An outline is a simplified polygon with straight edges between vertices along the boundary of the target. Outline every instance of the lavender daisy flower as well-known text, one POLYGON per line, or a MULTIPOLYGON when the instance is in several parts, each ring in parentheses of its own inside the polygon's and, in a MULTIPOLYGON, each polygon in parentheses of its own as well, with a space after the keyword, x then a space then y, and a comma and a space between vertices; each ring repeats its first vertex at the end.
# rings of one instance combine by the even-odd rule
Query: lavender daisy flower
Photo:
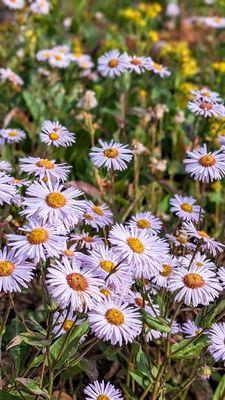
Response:
POLYGON ((224 267, 220 267, 217 272, 218 277, 223 288, 225 289, 225 267, 223 266, 224 267))
POLYGON ((10 163, 6 161, 0 161, 0 173, 2 172, 6 173, 4 172, 10 172, 12 171, 12 167, 10 163))
POLYGON ((36 217, 40 219, 44 222, 48 222, 53 225, 58 223, 67 228, 71 227, 78 223, 81 214, 83 209, 83 200, 75 200, 83 194, 78 190, 71 187, 66 189, 58 182, 48 182, 48 184, 42 183, 34 183, 27 189, 23 204, 27 208, 20 213, 29 217, 36 217))
POLYGON ((47 61, 51 56, 53 52, 53 50, 51 49, 43 49, 45 50, 41 50, 36 53, 36 59, 39 61, 47 61))
POLYGON ((128 285, 131 285, 132 280, 131 278, 131 274, 127 265, 123 261, 120 254, 114 248, 110 249, 106 246, 100 245, 94 248, 86 258, 84 265, 96 273, 98 276, 107 281, 107 283, 113 287, 118 289, 124 286, 126 281, 128 281, 128 285))
POLYGON ((15 73, 9 68, 0 68, 0 80, 4 81, 8 81, 12 83, 12 84, 17 86, 21 86, 25 83, 24 82, 20 76, 19 76, 15 73))
POLYGON ((0 172, 0 205, 4 204, 5 203, 10 204, 12 201, 17 192, 15 187, 12 184, 13 178, 12 178, 4 173, 5 172, 0 172))
POLYGON ((127 343, 131 342, 140 334, 142 327, 139 310, 132 307, 127 304, 128 303, 124 303, 118 298, 112 299, 107 297, 101 302, 96 303, 93 308, 89 313, 88 317, 91 329, 93 334, 104 341, 110 341, 112 345, 117 345, 122 346, 123 342, 127 343))
POLYGON ((211 91, 211 90, 207 88, 203 88, 199 90, 192 90, 191 93, 194 97, 195 101, 206 102, 210 103, 214 103, 214 104, 222 102, 222 100, 217 92, 211 91))
MULTIPOLYGON (((52 331, 54 335, 54 339, 59 337, 64 334, 70 331, 74 326, 78 326, 82 324, 85 320, 86 319, 77 319, 77 315, 75 314, 73 310, 65 310, 62 312, 58 312, 54 314, 53 327, 52 331)), ((80 344, 84 342, 86 335, 83 335, 80 340, 80 344)))
POLYGON ((183 266, 189 268, 190 265, 193 265, 197 267, 201 267, 204 266, 205 268, 215 270, 215 263, 210 260, 204 253, 203 255, 199 252, 197 252, 194 257, 194 259, 192 254, 189 254, 185 256, 180 258, 179 261, 182 265, 183 266))
POLYGON ((59 254, 63 257, 61 258, 65 257, 69 259, 69 260, 73 260, 76 261, 77 265, 82 266, 85 258, 87 256, 77 250, 77 245, 75 244, 69 246, 68 247, 66 243, 65 246, 61 251, 59 254))
POLYGON ((182 326, 182 331, 185 335, 186 338, 192 338, 198 335, 202 332, 202 328, 198 326, 191 320, 187 320, 182 326))
POLYGON ((192 196, 181 196, 176 194, 173 198, 170 199, 171 208, 171 212, 173 212, 180 218, 186 221, 189 221, 198 222, 200 217, 204 212, 198 205, 195 205, 196 201, 192 196))
POLYGON ((75 141, 75 134, 71 132, 70 132, 63 126, 58 122, 54 122, 47 120, 43 123, 42 130, 40 134, 40 140, 48 145, 52 145, 58 147, 60 146, 65 147, 71 146, 75 141))
POLYGON ((88 232, 83 231, 79 234, 80 233, 72 234, 71 236, 71 240, 75 241, 80 249, 84 248, 88 250, 95 248, 95 247, 104 243, 103 239, 96 235, 90 235, 90 233, 88 232))
POLYGON ((22 9, 25 5, 25 4, 24 0, 2 0, 3 4, 4 4, 11 9, 15 10, 20 9, 22 9))
POLYGON ((204 23, 208 26, 214 28, 220 29, 221 28, 225 28, 225 18, 217 16, 212 16, 214 17, 208 17, 204 18, 204 23))
POLYGON ((147 212, 138 213, 130 219, 129 223, 129 226, 131 226, 148 231, 150 233, 157 233, 161 231, 162 227, 162 223, 160 219, 154 216, 151 212, 147 211, 147 212))
POLYGON ((42 15, 47 15, 49 13, 50 9, 50 5, 49 1, 45 0, 35 0, 30 6, 30 10, 34 13, 42 15))
POLYGON ((65 165, 67 164, 64 163, 60 164, 56 164, 55 160, 41 159, 43 158, 37 157, 27 157, 23 158, 19 159, 20 166, 20 170, 29 174, 30 175, 34 174, 35 176, 40 178, 41 179, 47 178, 47 180, 60 180, 65 181, 67 178, 71 167, 65 165))
POLYGON ((219 360, 225 361, 225 345, 224 347, 225 339, 225 323, 223 322, 221 323, 214 323, 211 328, 208 332, 208 335, 210 342, 209 350, 215 361, 221 361, 219 360))
POLYGON ((209 270, 203 266, 204 267, 197 267, 192 264, 188 270, 180 265, 177 269, 170 277, 168 283, 168 289, 173 292, 177 290, 178 291, 175 297, 175 301, 182 301, 188 306, 192 303, 194 307, 198 306, 200 304, 205 305, 209 305, 210 302, 215 300, 219 295, 219 293, 222 289, 221 285, 220 285, 215 273, 211 270, 209 270))
POLYGON ((127 58, 125 54, 120 54, 119 50, 113 50, 106 53, 98 59, 98 65, 97 69, 100 74, 105 77, 108 76, 113 79, 114 78, 121 75, 128 67, 128 63, 127 58))
POLYGON ((65 246, 67 238, 63 236, 56 233, 56 228, 48 224, 44 224, 34 220, 30 220, 27 226, 19 228, 24 234, 23 235, 11 234, 7 234, 8 245, 12 247, 16 252, 17 256, 24 259, 29 258, 37 262, 43 260, 45 261, 47 257, 55 256, 58 257, 60 252, 65 246))
POLYGON ((85 211, 83 215, 84 220, 86 224, 91 226, 94 228, 102 228, 108 225, 112 225, 113 221, 113 215, 111 211, 106 204, 99 205, 95 205, 92 201, 86 201, 85 204, 85 211))
POLYGON ((29 262, 23 261, 16 256, 14 250, 8 251, 6 246, 0 252, 0 292, 21 292, 21 288, 27 288, 27 284, 32 280, 33 276, 33 270, 36 266, 34 264, 29 262))
POLYGON ((218 142, 221 146, 225 147, 225 135, 220 136, 218 138, 218 142))
POLYGON ((190 174, 195 180, 199 180, 203 182, 207 182, 208 183, 214 180, 222 179, 225 175, 225 152, 221 149, 217 151, 213 152, 208 152, 206 144, 204 144, 200 149, 192 151, 187 152, 188 158, 183 160, 185 167, 186 172, 190 174))
POLYGON ((209 251, 209 253, 216 257, 217 253, 218 252, 222 252, 225 246, 225 245, 219 242, 218 242, 213 238, 206 232, 203 230, 197 230, 193 223, 191 222, 186 222, 184 223, 183 224, 183 230, 182 228, 183 233, 188 235, 189 237, 193 237, 197 242, 201 241, 202 242, 201 249, 205 251, 209 251))
POLYGON ((165 256, 168 252, 168 245, 166 242, 154 235, 150 236, 146 231, 131 227, 125 227, 122 225, 116 224, 111 230, 109 234, 109 240, 116 248, 121 254, 126 263, 130 264, 134 275, 136 279, 140 279, 142 277, 150 279, 154 273, 158 271, 161 267, 160 262, 160 258, 163 252, 165 256))
POLYGON ((99 168, 103 166, 108 170, 112 169, 113 170, 124 170, 127 168, 127 164, 132 160, 133 155, 131 150, 127 148, 127 145, 123 145, 112 140, 108 143, 100 139, 99 143, 101 147, 93 147, 90 153, 90 157, 94 165, 99 168))
POLYGON ((68 67, 70 63, 70 57, 66 54, 60 51, 53 50, 51 55, 48 60, 51 67, 63 69, 68 67))
POLYGON ((221 104, 198 100, 188 101, 188 108, 190 111, 194 113, 198 116, 209 117, 213 117, 213 116, 217 117, 221 117, 225 116, 225 107, 221 104))
POLYGON ((0 132, 0 136, 4 139, 5 139, 6 142, 11 143, 17 143, 21 141, 22 139, 26 138, 26 133, 23 131, 19 129, 2 129, 0 132))
POLYGON ((83 312, 93 308, 94 301, 99 301, 103 296, 99 289, 104 284, 103 280, 97 277, 96 274, 81 268, 72 260, 69 261, 67 258, 64 258, 62 263, 56 260, 55 264, 48 268, 47 281, 48 289, 54 299, 59 303, 62 308, 69 306, 76 311, 83 312))
POLYGON ((132 56, 125 54, 125 56, 127 60, 127 67, 130 71, 135 72, 138 74, 144 73, 143 72, 147 69, 148 69, 149 62, 149 58, 146 57, 132 56))
POLYGON ((168 68, 160 64, 155 62, 150 58, 148 58, 148 64, 147 69, 154 72, 154 73, 158 75, 162 78, 168 77, 172 74, 171 73, 168 68))
POLYGON ((187 249, 188 250, 194 250, 196 247, 196 245, 190 242, 187 234, 182 233, 184 232, 177 231, 175 235, 170 234, 166 234, 165 236, 168 240, 173 242, 176 247, 182 247, 187 249))
POLYGON ((166 256, 160 263, 161 263, 161 270, 157 272, 155 276, 153 277, 152 282, 158 286, 159 287, 167 287, 169 278, 173 273, 176 269, 179 264, 178 260, 174 257, 170 256, 166 256))
POLYGON ((115 388, 116 387, 109 382, 105 383, 104 381, 100 382, 99 383, 97 380, 87 386, 84 390, 84 394, 86 395, 85 400, 122 400, 124 399, 121 394, 120 390, 115 388))

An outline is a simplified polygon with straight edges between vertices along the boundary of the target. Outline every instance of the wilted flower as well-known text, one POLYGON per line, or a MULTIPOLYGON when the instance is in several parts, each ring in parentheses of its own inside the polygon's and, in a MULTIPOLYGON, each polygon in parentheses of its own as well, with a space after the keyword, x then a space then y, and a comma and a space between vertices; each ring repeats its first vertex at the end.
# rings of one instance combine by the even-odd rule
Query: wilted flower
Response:
POLYGON ((88 111, 94 108, 98 105, 98 102, 95 96, 95 92, 91 90, 87 90, 77 104, 77 107, 81 108, 87 111, 88 111))

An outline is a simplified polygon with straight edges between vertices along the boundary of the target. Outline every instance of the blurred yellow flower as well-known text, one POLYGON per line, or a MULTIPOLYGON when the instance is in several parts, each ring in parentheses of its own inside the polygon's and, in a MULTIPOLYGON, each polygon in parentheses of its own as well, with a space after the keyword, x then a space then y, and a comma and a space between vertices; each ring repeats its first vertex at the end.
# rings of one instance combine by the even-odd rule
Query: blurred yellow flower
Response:
POLYGON ((140 12, 131 8, 127 8, 127 9, 122 10, 120 13, 121 16, 129 20, 135 21, 139 21, 142 17, 140 12))
POLYGON ((147 35, 152 42, 154 43, 158 42, 159 38, 159 36, 157 32, 158 31, 150 30, 147 35))
POLYGON ((225 73, 225 61, 220 61, 222 62, 216 62, 212 64, 212 68, 216 71, 221 73, 225 73))
POLYGON ((197 63, 195 59, 192 57, 191 52, 189 48, 187 43, 183 41, 179 42, 180 41, 176 41, 168 43, 162 48, 161 53, 164 56, 172 56, 172 59, 180 64, 181 71, 183 76, 187 78, 188 77, 194 76, 198 71, 197 63))
POLYGON ((193 90, 197 90, 197 85, 194 84, 190 82, 183 82, 179 87, 179 91, 186 96, 188 96, 190 98, 192 97, 191 92, 193 90))
POLYGON ((142 89, 140 89, 139 94, 141 98, 146 98, 148 93, 147 92, 146 90, 142 89))

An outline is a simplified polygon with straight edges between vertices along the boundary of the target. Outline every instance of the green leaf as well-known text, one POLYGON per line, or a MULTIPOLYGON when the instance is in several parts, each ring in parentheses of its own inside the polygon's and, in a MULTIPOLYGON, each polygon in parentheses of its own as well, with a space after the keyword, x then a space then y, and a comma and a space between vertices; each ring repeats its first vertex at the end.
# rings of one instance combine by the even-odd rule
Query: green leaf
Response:
POLYGON ((135 353, 136 359, 136 365, 138 369, 138 371, 144 375, 145 376, 149 377, 149 366, 148 359, 146 355, 142 349, 141 344, 137 342, 134 342, 133 347, 135 353))
POLYGON ((19 397, 15 395, 14 395, 2 390, 0 390, 0 400, 21 400, 21 399, 20 395, 19 397))
POLYGON ((43 348, 50 344, 52 342, 51 341, 46 339, 44 336, 39 334, 35 332, 34 334, 26 332, 25 332, 18 335, 12 339, 7 348, 8 349, 18 345, 23 342, 35 347, 37 346, 43 348))
POLYGON ((43 389, 40 388, 38 382, 35 381, 31 379, 25 378, 16 378, 15 381, 24 387, 25 390, 29 393, 36 395, 40 395, 45 398, 49 400, 49 396, 47 391, 43 389))
POLYGON ((178 343, 174 344, 171 348, 172 354, 171 353, 171 358, 192 358, 200 355, 203 349, 207 346, 208 342, 208 338, 204 336, 200 336, 200 337, 193 341, 186 339, 183 340, 178 343))
POLYGON ((220 381, 217 387, 213 396, 212 400, 221 400, 225 398, 225 375, 223 376, 222 376, 220 381))
POLYGON ((157 330, 161 332, 165 332, 167 333, 171 331, 171 329, 168 325, 168 322, 162 318, 155 318, 150 315, 144 310, 142 310, 143 321, 144 323, 145 324, 151 328, 157 330))
POLYGON ((89 324, 86 320, 85 322, 79 325, 75 325, 72 329, 72 331, 69 331, 58 339, 56 341, 50 348, 50 351, 53 358, 57 362, 55 367, 57 368, 61 368, 63 364, 69 360, 69 359, 74 353, 79 344, 80 338, 85 334, 86 334, 89 328, 89 324))
POLYGON ((149 384, 149 379, 140 374, 138 371, 131 371, 130 374, 134 380, 138 383, 138 385, 142 387, 142 389, 146 389, 146 388, 149 384))
POLYGON ((211 327, 212 323, 215 322, 216 317, 221 313, 223 313, 225 309, 225 299, 221 299, 218 304, 210 304, 208 307, 206 315, 204 312, 205 311, 204 307, 198 314, 195 321, 196 325, 198 325, 203 326, 207 328, 211 327))

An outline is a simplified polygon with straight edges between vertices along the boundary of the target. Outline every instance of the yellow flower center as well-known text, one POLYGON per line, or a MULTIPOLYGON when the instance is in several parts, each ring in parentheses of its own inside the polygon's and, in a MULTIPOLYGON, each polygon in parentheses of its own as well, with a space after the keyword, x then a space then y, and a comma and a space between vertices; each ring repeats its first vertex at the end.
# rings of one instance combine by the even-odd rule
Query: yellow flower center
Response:
POLYGON ((64 331, 68 331, 72 328, 74 321, 70 320, 66 320, 63 325, 63 327, 64 331))
POLYGON ((44 52, 43 55, 44 57, 49 58, 51 55, 51 53, 49 52, 44 52))
POLYGON ((117 158, 119 154, 119 153, 118 149, 114 148, 107 148, 109 149, 105 149, 103 153, 105 157, 110 158, 117 158))
POLYGON ((202 329, 200 328, 196 330, 195 333, 197 335, 199 335, 201 333, 202 329))
POLYGON ((199 106, 200 109, 207 110, 212 110, 213 107, 211 103, 206 102, 202 102, 199 106))
POLYGON ((136 65, 140 65, 141 64, 141 60, 137 58, 132 59, 130 62, 132 63, 130 64, 136 65))
POLYGON ((181 207, 182 210, 188 213, 192 213, 193 209, 192 205, 191 205, 187 203, 182 203, 180 207, 181 207))
POLYGON ((210 238, 210 237, 205 231, 201 230, 196 232, 203 238, 211 239, 210 238))
POLYGON ((215 17, 213 18, 214 22, 219 23, 223 20, 222 19, 221 17, 215 17))
POLYGON ((62 59, 62 55, 60 54, 56 54, 54 57, 56 61, 61 61, 62 59))
POLYGON ((116 59, 112 59, 108 62, 108 66, 111 68, 115 68, 119 65, 119 61, 116 59))
POLYGON ((67 249, 65 250, 64 251, 64 255, 69 256, 67 257, 72 257, 74 254, 75 253, 71 250, 67 249))
POLYGON ((150 222, 146 219, 139 219, 137 222, 137 226, 142 229, 146 228, 150 228, 150 222))
POLYGON ((144 302, 142 298, 137 297, 136 299, 135 297, 135 303, 137 306, 142 307, 144 306, 144 302))
POLYGON ((215 157, 212 155, 208 154, 203 156, 199 159, 199 164, 205 167, 210 167, 214 165, 215 165, 216 161, 215 157))
POLYGON ((85 278, 82 274, 78 273, 72 273, 68 275, 66 277, 68 285, 74 290, 79 291, 84 291, 87 289, 88 285, 88 284, 85 278))
POLYGON ((110 295, 110 291, 108 289, 104 289, 104 288, 100 290, 101 293, 106 296, 106 297, 110 295))
POLYGON ((199 288, 203 286, 204 286, 205 282, 203 278, 200 275, 196 273, 191 273, 184 276, 183 281, 186 287, 193 289, 199 288))
POLYGON ((50 160, 44 159, 39 160, 36 164, 39 167, 48 169, 52 170, 50 169, 54 169, 55 166, 54 163, 53 164, 50 160))
POLYGON ((47 231, 43 228, 36 228, 30 232, 27 237, 28 240, 30 244, 35 245, 42 244, 46 242, 47 242, 49 235, 47 231))
POLYGON ((152 64, 154 69, 156 69, 158 71, 162 71, 163 70, 163 66, 160 64, 153 62, 152 64))
POLYGON ((86 236, 82 238, 82 240, 88 243, 92 243, 94 241, 93 237, 90 236, 86 236))
POLYGON ((128 246, 130 247, 133 252, 140 254, 144 252, 144 246, 142 242, 137 238, 128 238, 127 241, 128 246))
POLYGON ((110 399, 107 395, 102 394, 98 395, 98 396, 96 400, 110 400, 110 399))
POLYGON ((105 214, 101 207, 97 206, 93 206, 92 209, 94 212, 95 213, 101 216, 105 216, 103 215, 105 214))
POLYGON ((49 138, 53 141, 54 141, 58 140, 60 136, 59 135, 59 134, 55 132, 51 132, 49 135, 49 138))
POLYGON ((18 134, 18 132, 16 131, 10 131, 8 134, 8 136, 12 137, 16 137, 18 134))
POLYGON ((0 277, 10 276, 13 272, 15 267, 14 264, 8 261, 2 261, 1 259, 0 264, 0 277))
POLYGON ((84 213, 83 216, 85 219, 92 221, 94 219, 93 216, 87 213, 84 213))
POLYGON ((56 209, 59 208, 63 207, 67 204, 67 200, 65 196, 59 192, 55 192, 48 194, 45 200, 49 207, 56 208, 56 209))
POLYGON ((162 265, 163 269, 160 273, 160 275, 162 275, 164 277, 168 277, 170 274, 172 270, 171 266, 168 264, 164 264, 162 265))
POLYGON ((14 184, 19 184, 21 181, 21 179, 15 178, 14 177, 14 181, 13 179, 14 184))
POLYGON ((112 271, 116 266, 113 262, 109 261, 104 261, 104 260, 100 262, 100 265, 102 269, 108 273, 112 271))
POLYGON ((107 320, 110 324, 118 326, 123 324, 124 320, 124 316, 121 311, 120 311, 116 309, 112 308, 113 309, 109 309, 106 313, 105 316, 107 320))

